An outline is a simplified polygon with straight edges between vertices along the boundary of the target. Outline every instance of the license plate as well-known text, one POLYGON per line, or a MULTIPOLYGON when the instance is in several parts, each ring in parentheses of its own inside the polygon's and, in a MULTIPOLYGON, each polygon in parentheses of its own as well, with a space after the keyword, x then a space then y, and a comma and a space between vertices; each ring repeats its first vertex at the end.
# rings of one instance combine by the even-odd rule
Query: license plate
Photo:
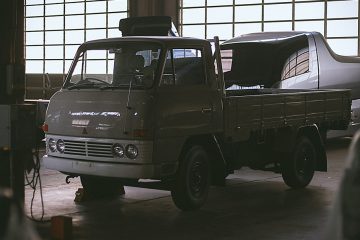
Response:
POLYGON ((90 172, 94 172, 96 170, 95 163, 88 162, 76 161, 72 164, 73 169, 83 171, 90 172))

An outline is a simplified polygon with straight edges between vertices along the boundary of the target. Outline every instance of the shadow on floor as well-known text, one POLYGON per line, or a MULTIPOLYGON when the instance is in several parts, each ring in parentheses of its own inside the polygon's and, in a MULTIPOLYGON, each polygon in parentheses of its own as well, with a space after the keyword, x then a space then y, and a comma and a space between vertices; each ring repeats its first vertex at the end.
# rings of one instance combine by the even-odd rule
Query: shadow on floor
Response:
MULTIPOLYGON (((244 179, 230 180, 227 187, 212 187, 208 201, 201 210, 193 212, 182 212, 175 207, 169 195, 149 198, 144 197, 144 200, 125 202, 123 197, 86 202, 81 204, 82 212, 67 214, 73 218, 74 232, 74 239, 241 239, 317 239, 313 232, 319 233, 322 227, 322 223, 327 216, 327 209, 331 199, 328 193, 321 187, 311 186, 307 189, 297 190, 290 190, 278 179, 271 179, 259 182, 251 182, 247 184, 243 184, 244 179)), ((38 225, 39 232, 44 237, 48 236, 49 225, 38 225)), ((131 191, 140 192, 145 190, 138 188, 132 188, 131 191)))

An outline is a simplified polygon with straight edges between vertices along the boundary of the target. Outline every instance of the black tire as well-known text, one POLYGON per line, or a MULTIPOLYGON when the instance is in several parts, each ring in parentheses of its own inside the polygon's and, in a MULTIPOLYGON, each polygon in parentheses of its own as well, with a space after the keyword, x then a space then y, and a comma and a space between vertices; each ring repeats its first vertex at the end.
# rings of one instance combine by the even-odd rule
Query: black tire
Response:
POLYGON ((199 209, 205 202, 207 198, 210 185, 210 167, 208 158, 207 154, 203 148, 199 146, 193 146, 188 149, 180 163, 176 176, 175 182, 173 187, 171 193, 172 198, 176 206, 180 209, 186 211, 199 209))
POLYGON ((86 195, 90 197, 112 197, 120 195, 125 193, 123 185, 119 181, 118 179, 105 177, 89 176, 82 176, 80 177, 82 185, 86 195))
POLYGON ((314 175, 316 164, 316 151, 314 146, 312 142, 306 137, 301 137, 297 142, 294 150, 290 156, 284 159, 281 164, 282 172, 282 177, 284 181, 289 187, 294 188, 303 188, 307 186, 311 181, 314 175))

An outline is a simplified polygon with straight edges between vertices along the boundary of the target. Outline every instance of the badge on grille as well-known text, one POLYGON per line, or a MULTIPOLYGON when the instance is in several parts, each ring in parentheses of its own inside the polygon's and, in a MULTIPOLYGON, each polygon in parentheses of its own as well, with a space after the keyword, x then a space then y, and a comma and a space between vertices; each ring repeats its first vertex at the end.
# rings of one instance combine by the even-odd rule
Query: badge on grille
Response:
POLYGON ((88 134, 87 130, 85 129, 87 128, 83 128, 82 134, 88 134))

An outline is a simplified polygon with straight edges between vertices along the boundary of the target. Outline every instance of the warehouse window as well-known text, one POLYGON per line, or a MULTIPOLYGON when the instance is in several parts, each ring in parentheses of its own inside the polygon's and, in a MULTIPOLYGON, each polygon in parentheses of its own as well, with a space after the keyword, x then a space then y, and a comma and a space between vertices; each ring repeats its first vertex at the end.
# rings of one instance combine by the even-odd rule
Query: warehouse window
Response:
POLYGON ((127 0, 107 0, 103 1, 83 0, 26 0, 25 11, 25 42, 26 74, 60 74, 64 75, 67 71, 71 63, 78 46, 85 41, 102 38, 118 37, 122 35, 118 28, 119 20, 128 16, 128 5, 127 0))
POLYGON ((344 55, 356 55, 360 56, 359 17, 360 8, 358 0, 334 0, 330 1, 316 0, 237 0, 201 0, 197 1, 189 0, 181 0, 180 5, 180 35, 202 38, 212 38, 217 34, 222 41, 247 33, 266 31, 289 31, 293 30, 302 31, 317 31, 323 34, 335 52, 344 55))
POLYGON ((230 71, 231 71, 232 63, 233 54, 233 50, 231 49, 227 50, 221 50, 221 58, 223 71, 224 73, 230 71))

